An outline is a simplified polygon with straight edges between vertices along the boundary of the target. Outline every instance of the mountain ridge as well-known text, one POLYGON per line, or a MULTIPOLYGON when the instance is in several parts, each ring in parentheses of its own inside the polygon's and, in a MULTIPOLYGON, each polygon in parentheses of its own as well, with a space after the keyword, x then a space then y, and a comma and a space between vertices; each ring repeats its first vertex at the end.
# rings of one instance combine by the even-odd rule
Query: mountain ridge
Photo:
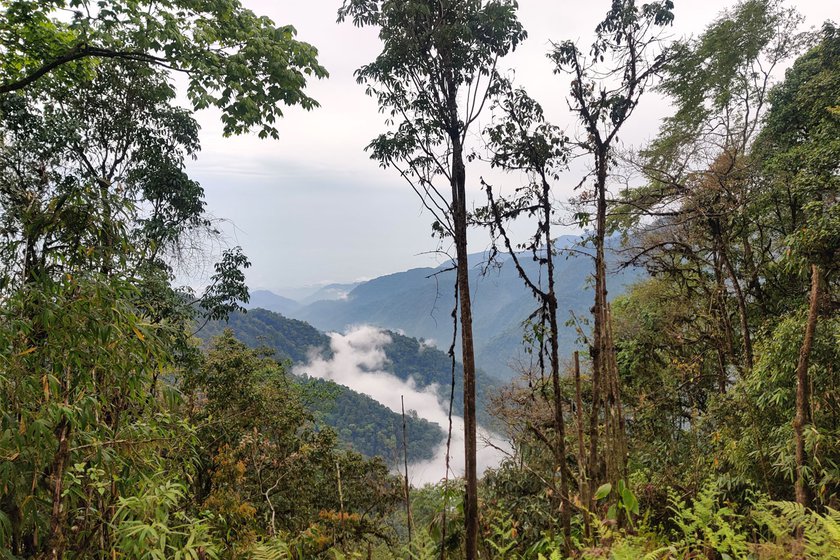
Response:
MULTIPOLYGON (((436 268, 422 267, 384 275, 359 284, 344 299, 315 301, 292 310, 288 316, 305 321, 323 331, 343 332, 354 325, 366 324, 431 341, 442 351, 447 351, 452 340, 453 326, 451 312, 454 301, 454 271, 448 269, 450 265, 442 265, 436 268)), ((509 380, 519 373, 510 363, 523 358, 528 362, 531 356, 524 341, 525 323, 539 305, 520 278, 508 254, 500 253, 492 267, 481 266, 486 260, 484 252, 470 255, 470 281, 473 299, 473 324, 477 365, 491 375, 502 380, 509 380)), ((591 263, 584 257, 572 255, 571 249, 578 250, 579 237, 563 236, 557 239, 557 249, 561 254, 555 261, 558 302, 558 320, 561 325, 574 318, 587 316, 594 297, 590 283, 591 263)), ((640 270, 620 268, 610 276, 610 298, 623 292, 626 287, 641 277, 640 270)), ((577 347, 578 333, 573 327, 565 327, 559 334, 561 355, 571 354, 577 347)), ((528 252, 518 253, 521 266, 534 278, 540 278, 539 265, 528 252)), ((610 252, 608 266, 615 268, 620 261, 615 252, 610 252)), ((456 355, 460 355, 460 345, 456 344, 456 355)))

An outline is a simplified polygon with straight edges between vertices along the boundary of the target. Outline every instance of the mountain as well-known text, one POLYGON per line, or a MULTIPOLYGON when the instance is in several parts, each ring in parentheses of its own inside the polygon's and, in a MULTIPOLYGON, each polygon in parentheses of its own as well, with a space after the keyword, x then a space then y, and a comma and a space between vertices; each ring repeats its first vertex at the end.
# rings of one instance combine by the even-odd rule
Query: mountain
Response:
MULTIPOLYGON (((321 421, 335 429, 344 444, 368 455, 380 455, 390 462, 401 447, 401 417, 370 397, 333 382, 310 377, 301 377, 301 386, 317 396, 310 400, 310 408, 321 421)), ((240 341, 253 348, 262 347, 272 350, 277 358, 297 364, 307 364, 313 355, 328 359, 334 356, 330 337, 303 321, 292 319, 264 309, 253 309, 243 313, 233 313, 227 322, 211 321, 197 335, 206 342, 228 327, 240 341)), ((420 390, 433 389, 444 410, 448 407, 451 393, 452 361, 446 353, 419 340, 388 330, 388 342, 381 347, 386 359, 381 369, 404 381, 408 381, 420 390)), ((407 415, 410 461, 429 459, 444 437, 443 427, 417 417, 409 411, 407 415)), ((477 371, 477 414, 479 423, 486 427, 494 424, 488 412, 489 400, 501 383, 481 371, 477 371)), ((461 363, 455 362, 455 395, 453 403, 453 415, 463 416, 463 369, 461 363)))
MULTIPOLYGON (((435 268, 419 268, 380 277, 360 284, 342 300, 318 301, 302 306, 291 312, 291 316, 305 321, 324 331, 343 331, 355 324, 368 324, 422 338, 442 349, 448 348, 452 338, 452 318, 454 271, 447 271, 448 265, 435 268)), ((470 255, 474 334, 477 365, 488 373, 501 379, 509 379, 517 373, 509 365, 520 359, 528 362, 530 357, 523 343, 523 323, 538 307, 531 293, 526 290, 509 255, 499 255, 497 263, 489 267, 484 266, 485 256, 481 254, 470 255)), ((590 280, 592 261, 585 256, 576 256, 578 237, 566 236, 557 240, 557 248, 564 255, 556 260, 556 279, 560 325, 564 324, 574 316, 586 317, 592 304, 593 296, 590 280)), ((622 293, 627 286, 640 278, 641 272, 634 269, 613 270, 609 278, 610 297, 622 293)), ((562 355, 570 355, 575 348, 577 333, 574 327, 565 327, 560 334, 560 350, 562 355)), ((519 258, 524 269, 534 278, 539 278, 539 267, 530 254, 520 254, 519 258)), ((619 261, 613 253, 607 265, 614 269, 619 261)))
MULTIPOLYGON (((211 321, 197 335, 205 341, 219 334, 226 328, 230 328, 238 340, 253 348, 266 347, 272 350, 278 359, 289 360, 295 364, 306 363, 314 353, 328 359, 333 355, 330 337, 303 321, 288 318, 265 309, 255 309, 242 313, 233 313, 227 322, 211 321)), ((419 389, 434 386, 440 402, 448 403, 450 398, 452 363, 450 357, 441 350, 422 341, 391 331, 386 331, 391 341, 382 348, 387 359, 382 369, 407 382, 411 378, 419 389)), ((487 411, 489 400, 502 383, 480 370, 477 373, 477 393, 478 421, 484 425, 490 425, 492 421, 487 411)), ((456 362, 455 399, 453 405, 453 414, 463 416, 463 368, 461 363, 456 362)))
POLYGON ((322 287, 313 293, 300 300, 302 305, 306 305, 318 301, 342 300, 346 298, 352 290, 358 286, 358 282, 353 283, 335 284, 329 284, 322 287))
POLYGON ((305 322, 285 317, 277 313, 263 309, 252 309, 244 313, 232 313, 227 321, 211 321, 196 335, 205 341, 220 334, 225 328, 230 328, 238 339, 250 347, 267 347, 273 350, 279 360, 289 360, 294 363, 305 362, 308 358, 310 351, 329 352, 330 344, 329 337, 305 322))
POLYGON ((295 300, 278 295, 266 290, 255 290, 250 293, 250 302, 244 306, 248 309, 260 308, 287 315, 301 306, 301 304, 295 300))
MULTIPOLYGON (((383 457, 391 466, 396 466, 402 458, 403 449, 402 416, 395 413, 374 399, 328 380, 307 377, 300 380, 305 401, 317 420, 333 428, 342 442, 348 447, 365 455, 383 457)), ((443 443, 445 434, 441 426, 418 417, 414 414, 406 413, 407 456, 410 463, 432 459, 435 449, 443 443)))

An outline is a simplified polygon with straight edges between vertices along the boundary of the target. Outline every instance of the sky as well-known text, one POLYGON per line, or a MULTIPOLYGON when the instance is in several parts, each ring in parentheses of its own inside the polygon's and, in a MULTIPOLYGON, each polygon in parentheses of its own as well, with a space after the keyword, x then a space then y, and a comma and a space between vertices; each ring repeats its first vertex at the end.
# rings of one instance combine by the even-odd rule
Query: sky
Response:
MULTIPOLYGON (((241 245, 253 264, 246 275, 251 288, 281 292, 286 288, 362 280, 411 268, 438 265, 442 257, 432 253, 438 245, 431 235, 431 217, 408 185, 393 171, 382 169, 363 152, 368 142, 385 130, 383 115, 354 79, 353 70, 374 59, 380 50, 376 30, 335 23, 340 0, 242 0, 245 6, 281 25, 292 24, 298 31, 298 38, 319 48, 321 64, 331 73, 329 79, 311 82, 307 90, 322 106, 312 112, 290 107, 279 126, 280 140, 259 140, 254 134, 224 139, 218 113, 209 110, 198 113, 203 151, 189 167, 189 173, 205 187, 208 211, 219 221, 226 245, 241 245)), ((502 63, 505 68, 514 68, 516 81, 544 106, 549 121, 573 131, 573 121, 565 102, 566 82, 554 74, 546 56, 552 41, 571 39, 585 46, 591 42, 592 30, 608 9, 610 0, 520 0, 519 17, 529 34, 528 40, 502 63)), ((731 0, 676 0, 673 37, 700 33, 721 10, 733 5, 731 0)), ((621 137, 625 145, 639 146, 652 136, 669 105, 653 93, 645 98, 621 137)), ((787 2, 805 15, 807 27, 840 17, 837 0, 801 0, 787 2)), ((560 202, 569 198, 582 170, 574 170, 558 183, 555 195, 560 202)), ((485 170, 468 170, 471 197, 481 203, 478 178, 485 170)), ((478 232, 471 239, 470 252, 484 251, 488 241, 478 232)), ((516 177, 503 178, 511 189, 517 185, 516 177)), ((196 270, 196 276, 207 275, 210 270, 196 270)))

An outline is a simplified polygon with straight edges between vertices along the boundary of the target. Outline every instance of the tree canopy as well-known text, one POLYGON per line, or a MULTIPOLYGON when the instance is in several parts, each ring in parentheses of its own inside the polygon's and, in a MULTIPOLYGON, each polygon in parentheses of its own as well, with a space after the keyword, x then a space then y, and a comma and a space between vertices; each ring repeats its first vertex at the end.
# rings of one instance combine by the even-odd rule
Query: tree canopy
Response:
POLYGON ((318 64, 316 47, 295 39, 296 32, 293 26, 277 26, 269 19, 244 8, 238 0, 199 2, 188 0, 109 2, 85 0, 11 0, 4 2, 3 23, 0 33, 3 62, 0 66, 0 94, 25 89, 41 79, 60 81, 69 73, 89 71, 91 62, 106 59, 117 59, 144 63, 184 74, 188 82, 188 96, 196 110, 212 106, 220 108, 226 134, 234 134, 257 128, 261 136, 277 137, 276 118, 283 116, 281 104, 312 109, 318 103, 304 92, 308 78, 326 78, 327 71, 318 64))

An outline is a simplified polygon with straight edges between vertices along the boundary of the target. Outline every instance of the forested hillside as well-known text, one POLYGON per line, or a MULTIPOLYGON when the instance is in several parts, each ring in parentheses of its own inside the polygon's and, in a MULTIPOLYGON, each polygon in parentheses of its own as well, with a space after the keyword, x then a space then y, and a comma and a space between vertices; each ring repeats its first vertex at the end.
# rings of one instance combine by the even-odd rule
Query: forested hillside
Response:
POLYGON ((418 417, 415 411, 408 410, 406 414, 406 453, 404 455, 403 418, 371 398, 326 380, 306 378, 299 381, 303 389, 307 408, 312 410, 317 419, 333 429, 341 442, 368 457, 380 457, 393 467, 397 467, 406 455, 410 463, 429 460, 437 448, 444 443, 444 428, 418 417))
POLYGON ((195 334, 207 342, 228 328, 232 330, 238 339, 253 348, 266 347, 274 351, 278 360, 289 360, 293 362, 306 362, 310 352, 330 354, 329 337, 305 322, 287 318, 277 313, 263 309, 253 309, 246 312, 234 312, 223 320, 210 321, 195 334))
MULTIPOLYGON (((403 456, 401 416, 367 396, 326 380, 309 378, 292 380, 304 389, 304 394, 312 394, 306 400, 308 409, 318 421, 334 429, 339 439, 344 445, 369 457, 382 457, 389 466, 396 466, 403 456)), ((263 309, 251 309, 247 313, 237 312, 230 315, 226 321, 210 321, 197 333, 206 344, 212 344, 214 339, 228 330, 238 339, 253 349, 271 352, 271 357, 282 362, 305 363, 312 353, 328 356, 332 353, 328 337, 302 321, 293 320, 263 309)), ((444 436, 443 427, 409 414, 407 421, 409 461, 414 462, 430 459, 436 448, 443 443, 444 436)), ((403 364, 404 358, 394 364, 394 371, 401 371, 400 378, 416 377, 422 372, 426 377, 416 379, 422 387, 435 382, 440 383, 449 376, 451 363, 447 358, 442 368, 439 361, 430 365, 427 360, 411 367, 403 364)), ((414 340, 413 350, 416 354, 419 346, 414 340)))
POLYGON ((12 560, 344 560, 690 560, 840 560, 840 28, 814 18, 820 3, 733 0, 717 15, 666 0, 603 0, 561 6, 547 0, 344 0, 324 12, 320 3, 285 3, 281 9, 325 20, 329 57, 298 37, 295 28, 249 9, 269 8, 257 0, 0 0, 0 558, 12 560), (285 270, 318 270, 326 279, 351 261, 331 262, 317 240, 332 219, 346 229, 374 227, 402 244, 401 217, 375 225, 400 181, 431 226, 430 247, 445 265, 325 287, 313 304, 255 292, 253 301, 313 319, 311 324, 250 306, 248 284, 281 285, 227 236, 218 212, 254 205, 281 228, 264 187, 269 183, 307 223, 265 242, 295 245, 301 263, 278 259, 285 270), (242 188, 216 207, 192 170, 203 140, 213 137, 240 150, 227 159, 219 149, 204 170, 218 190, 242 188), (524 56, 529 33, 520 16, 538 9, 539 63, 524 56), (366 149, 368 168, 329 148, 337 138, 366 149), (315 90, 350 123, 317 121, 315 90), (298 161, 318 151, 315 174, 346 184, 324 189, 298 161), (681 10, 707 18, 692 35, 680 26, 681 10), (346 110, 353 82, 371 115, 346 110), (322 198, 310 216, 297 195, 305 190, 322 198), (383 129, 371 140, 363 128, 378 109, 383 129), (363 208, 335 203, 348 184, 363 208), (599 22, 584 28, 573 16, 593 10, 599 22), (335 48, 337 28, 361 39, 335 48), (350 53, 370 58, 351 73, 350 53), (514 376, 492 377, 518 358, 514 376), (317 150, 301 133, 317 131, 317 150), (336 63, 332 77, 319 58, 336 63))
MULTIPOLYGON (((280 314, 261 309, 252 309, 245 312, 233 312, 225 321, 209 321, 196 335, 208 342, 227 328, 231 329, 235 337, 255 349, 265 347, 273 351, 278 360, 289 360, 294 364, 306 364, 313 354, 327 358, 333 354, 329 336, 320 332, 305 322, 284 317, 280 314)), ((452 390, 452 359, 445 353, 416 339, 389 331, 385 331, 390 341, 382 347, 387 360, 383 369, 400 379, 413 382, 420 388, 433 387, 440 402, 448 408, 452 390)), ((489 427, 495 424, 488 411, 490 399, 500 386, 499 381, 480 372, 478 379, 479 417, 483 425, 489 427)), ((463 416, 463 366, 456 361, 453 413, 458 416, 463 416)), ((427 449, 418 452, 427 453, 427 449)))

